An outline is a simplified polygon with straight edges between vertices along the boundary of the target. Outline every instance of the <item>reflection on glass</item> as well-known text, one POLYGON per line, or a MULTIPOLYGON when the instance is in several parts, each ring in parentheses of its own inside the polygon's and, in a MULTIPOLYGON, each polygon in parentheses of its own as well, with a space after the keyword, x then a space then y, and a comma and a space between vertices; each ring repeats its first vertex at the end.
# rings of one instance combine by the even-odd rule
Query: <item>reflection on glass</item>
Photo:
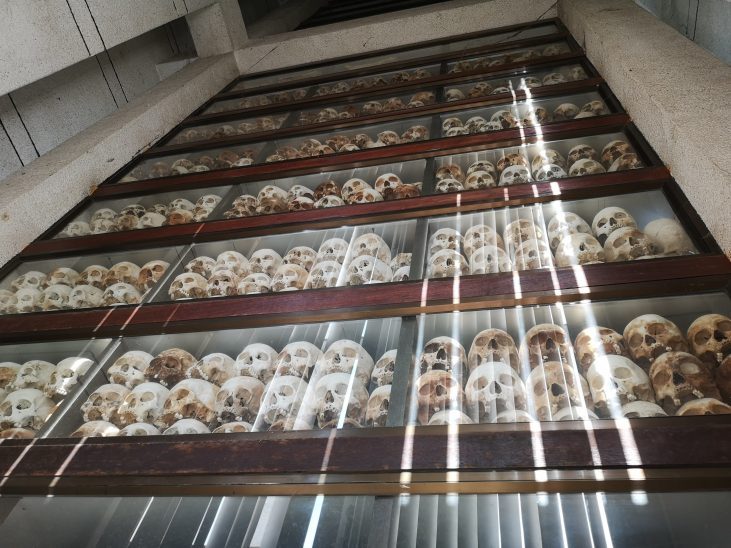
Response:
POLYGON ((249 330, 126 338, 76 400, 76 405, 69 409, 62 423, 51 433, 55 436, 92 437, 229 433, 385 426, 399 332, 400 318, 262 328, 249 330))
POLYGON ((522 422, 703 415, 731 413, 731 407, 721 400, 731 401, 726 372, 731 370, 731 319, 727 318, 731 305, 727 296, 714 294, 626 301, 585 303, 421 316, 410 409, 411 422, 420 425, 522 422))
POLYGON ((587 75, 582 66, 577 64, 554 67, 545 70, 527 72, 518 76, 475 80, 462 84, 450 84, 444 88, 445 102, 452 102, 469 98, 473 99, 511 92, 521 89, 528 89, 564 83, 586 79, 587 75))
POLYGON ((140 304, 165 275, 170 266, 178 260, 182 253, 181 248, 171 248, 53 259, 23 262, 0 282, 0 314, 11 314, 79 309, 140 304))
POLYGON ((675 216, 672 209, 660 191, 639 193, 565 202, 557 201, 549 203, 492 210, 479 213, 433 218, 429 220, 426 266, 427 277, 434 278, 540 269, 554 266, 565 267, 666 257, 698 253, 696 248, 675 216))
MULTIPOLYGON (((354 227, 350 227, 211 243, 196 244, 172 275, 167 294, 172 300, 279 292, 401 281, 408 279, 416 220, 354 227)), ((156 300, 167 299, 160 291, 156 300)))
POLYGON ((66 238, 125 231, 201 222, 209 219, 230 190, 229 186, 192 190, 186 190, 128 198, 95 202, 91 204, 69 222, 55 237, 66 238))
POLYGON ((554 141, 440 157, 435 162, 436 194, 549 181, 566 177, 576 177, 645 167, 645 163, 629 142, 628 135, 616 133, 554 141))

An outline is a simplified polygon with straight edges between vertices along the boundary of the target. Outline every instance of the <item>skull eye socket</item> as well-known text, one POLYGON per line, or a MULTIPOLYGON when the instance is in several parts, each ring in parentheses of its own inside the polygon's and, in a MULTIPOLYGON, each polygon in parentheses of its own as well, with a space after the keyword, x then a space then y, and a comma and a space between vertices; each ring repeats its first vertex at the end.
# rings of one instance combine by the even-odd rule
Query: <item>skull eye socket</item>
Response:
POLYGON ((632 372, 629 368, 625 367, 616 367, 612 372, 612 376, 616 378, 621 380, 628 379, 632 377, 632 372))
POLYGON ((143 392, 139 397, 140 401, 143 402, 149 402, 154 400, 155 398, 155 394, 151 392, 143 392))

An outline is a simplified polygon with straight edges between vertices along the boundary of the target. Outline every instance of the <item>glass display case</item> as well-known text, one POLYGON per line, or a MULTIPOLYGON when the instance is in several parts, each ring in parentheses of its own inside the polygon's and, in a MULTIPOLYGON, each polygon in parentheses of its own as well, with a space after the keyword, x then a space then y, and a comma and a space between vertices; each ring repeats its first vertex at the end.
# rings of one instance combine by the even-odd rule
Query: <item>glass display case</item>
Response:
POLYGON ((510 65, 545 59, 571 52, 570 46, 564 41, 557 41, 538 46, 521 48, 515 50, 504 52, 498 52, 485 55, 472 57, 447 63, 447 70, 449 74, 457 74, 492 69, 506 65, 510 65))
POLYGON ((281 105, 304 99, 311 93, 311 88, 307 87, 297 87, 271 93, 266 93, 227 100, 216 101, 201 111, 200 114, 214 114, 234 110, 252 109, 276 105, 281 105))
POLYGON ((166 146, 175 144, 190 143, 228 137, 242 136, 279 130, 288 117, 288 113, 280 114, 274 114, 253 118, 237 119, 221 124, 214 124, 186 127, 173 134, 165 143, 166 146))
POLYGON ((0 282, 0 315, 39 312, 46 314, 59 311, 137 305, 144 301, 158 282, 164 278, 171 266, 176 264, 184 252, 183 247, 168 247, 159 249, 133 250, 74 257, 62 257, 22 262, 8 273, 0 282))

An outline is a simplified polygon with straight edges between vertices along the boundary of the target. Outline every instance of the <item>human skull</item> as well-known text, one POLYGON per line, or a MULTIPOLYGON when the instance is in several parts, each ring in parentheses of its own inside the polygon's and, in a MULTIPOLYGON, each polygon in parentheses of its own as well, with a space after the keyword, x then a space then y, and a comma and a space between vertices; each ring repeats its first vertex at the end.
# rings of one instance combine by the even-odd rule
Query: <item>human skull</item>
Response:
POLYGON ((359 344, 353 341, 344 339, 333 342, 322 356, 318 360, 317 364, 318 370, 321 375, 329 375, 335 373, 343 373, 355 376, 357 381, 364 386, 367 386, 374 366, 373 360, 369 353, 359 344))
POLYGON ((250 273, 251 269, 249 262, 241 253, 229 250, 223 252, 218 255, 214 266, 212 270, 212 275, 219 271, 228 271, 234 274, 238 277, 244 277, 250 273))
POLYGON ((598 212, 595 216, 592 223, 592 229, 598 241, 604 245, 612 232, 626 227, 637 228, 637 224, 635 220, 629 212, 622 208, 616 207, 607 207, 598 212))
POLYGON ((309 274, 305 285, 305 289, 318 289, 322 288, 335 287, 337 284, 342 265, 336 261, 323 261, 317 263, 312 269, 309 274))
POLYGON ((641 400, 637 400, 626 404, 621 407, 621 415, 626 418, 638 418, 661 417, 666 417, 667 415, 663 409, 655 403, 641 400))
POLYGON ((147 212, 154 213, 162 215, 166 215, 168 211, 168 206, 164 204, 157 203, 147 208, 147 212))
POLYGON ((518 121, 513 112, 509 110, 504 109, 496 112, 492 115, 490 121, 500 123, 503 129, 506 129, 518 127, 518 121))
POLYGON ((513 165, 505 168, 500 175, 499 186, 510 186, 518 184, 525 184, 533 180, 529 170, 526 166, 520 165, 513 165))
POLYGON ((26 388, 9 393, 0 406, 0 429, 19 428, 28 428, 32 430, 39 430, 53 410, 55 402, 44 396, 42 391, 34 388, 26 388))
POLYGON ((402 180, 396 174, 392 173, 386 173, 381 175, 376 179, 375 184, 375 190, 381 194, 381 195, 385 195, 387 190, 392 190, 399 186, 403 184, 402 180))
POLYGON ((347 281, 348 285, 357 285, 388 282, 392 279, 393 273, 387 263, 368 255, 363 255, 355 258, 351 261, 347 268, 347 281))
POLYGON ((119 357, 109 369, 107 373, 107 376, 111 383, 121 384, 130 389, 134 388, 145 381, 144 373, 152 360, 153 356, 143 351, 138 351, 129 351, 119 357))
POLYGON ((17 374, 21 367, 20 364, 12 362, 0 362, 0 402, 7 394, 7 389, 11 387, 17 376, 17 374))
POLYGON ((127 395, 117 411, 118 421, 119 425, 124 426, 128 426, 137 423, 146 423, 151 425, 157 421, 162 413, 164 405, 169 396, 169 390, 158 383, 150 382, 145 382, 137 386, 127 395))
POLYGON ((487 122, 483 117, 479 116, 474 116, 469 118, 468 118, 464 124, 464 128, 465 127, 469 133, 478 133, 479 128, 487 122))
POLYGON ((119 435, 119 429, 110 422, 101 420, 97 421, 93 421, 85 423, 72 433, 68 437, 75 438, 98 437, 114 437, 119 435))
POLYGON ((454 409, 441 411, 434 414, 429 421, 428 426, 440 426, 460 424, 473 424, 474 422, 471 418, 461 411, 454 409))
POLYGON ((627 343, 632 360, 648 372, 652 363, 661 355, 666 352, 688 352, 688 346, 679 328, 671 321, 661 316, 653 314, 645 314, 635 318, 628 323, 624 330, 623 337, 627 343))
POLYGON ((465 180, 465 176, 460 166, 456 164, 447 164, 438 168, 435 173, 436 180, 453 179, 459 182, 463 182, 465 180))
POLYGON ((366 410, 366 426, 371 427, 381 427, 386 426, 391 394, 391 384, 384 384, 375 389, 368 400, 366 410))
POLYGON ((466 97, 464 93, 458 88, 450 88, 445 91, 445 100, 448 102, 452 102, 462 100, 466 97))
POLYGON ((209 424, 216 419, 215 408, 217 395, 219 391, 219 387, 207 381, 200 379, 186 379, 179 382, 171 389, 163 407, 162 413, 155 423, 160 428, 172 425, 175 421, 187 418, 199 420, 204 424, 209 424))
POLYGON ((315 207, 315 202, 310 198, 304 196, 300 196, 294 198, 289 201, 288 207, 290 212, 303 211, 310 210, 315 207))
POLYGON ((283 213, 289 211, 288 202, 277 198, 265 198, 259 199, 256 211, 257 215, 266 215, 278 213, 283 213))
POLYGON ((527 410, 528 397, 525 385, 514 369, 502 362, 486 362, 473 369, 467 381, 465 390, 467 405, 471 415, 479 422, 494 422, 498 414, 504 411, 517 410, 527 410))
POLYGON ((494 423, 522 423, 535 422, 535 418, 527 411, 523 410, 507 410, 509 411, 504 411, 498 414, 495 419, 494 423))
POLYGON ((308 271, 312 268, 315 263, 317 254, 314 249, 306 246, 298 246, 289 250, 283 259, 283 264, 296 264, 308 271))
POLYGON ((570 340, 566 331, 557 324, 539 324, 529 329, 521 342, 519 350, 520 355, 523 362, 530 365, 531 369, 535 368, 546 362, 559 362, 564 364, 569 363, 569 357, 571 353, 570 340))
POLYGON ((344 200, 338 196, 328 195, 324 196, 315 202, 314 207, 317 208, 323 208, 336 207, 345 205, 344 200))
POLYGON ((173 386, 186 378, 186 373, 197 360, 191 353, 179 348, 172 348, 162 352, 152 359, 144 371, 144 376, 147 380, 156 381, 167 387, 173 386))
POLYGON ((162 260, 153 260, 146 263, 141 267, 137 282, 137 287, 143 290, 149 290, 161 279, 171 264, 162 260))
POLYGON ((118 431, 117 436, 123 437, 140 436, 160 435, 161 434, 160 430, 151 424, 143 423, 133 423, 118 431))
POLYGON ((0 438, 5 439, 32 439, 37 435, 34 431, 27 428, 11 428, 0 431, 0 438))
POLYGON ((57 236, 61 238, 85 236, 91 233, 91 229, 89 223, 82 221, 75 221, 68 224, 57 236))
POLYGON ((9 305, 9 313, 27 313, 40 309, 40 301, 42 297, 42 292, 32 287, 25 287, 15 291, 15 302, 9 305))
POLYGON ((264 383, 255 378, 247 376, 235 376, 226 381, 218 392, 215 403, 215 411, 217 423, 243 422, 254 423, 258 414, 265 387, 264 383))
POLYGON ((69 300, 72 290, 69 285, 55 284, 44 289, 38 303, 41 309, 45 311, 54 310, 61 310, 70 308, 69 300))
POLYGON ((473 340, 467 359, 469 371, 472 372, 479 366, 486 363, 500 362, 506 364, 520 374, 520 361, 517 347, 512 337, 506 332, 500 329, 493 328, 489 328, 478 333, 473 340))
POLYGON ((688 328, 687 337, 692 353, 705 363, 713 370, 731 353, 731 318, 718 314, 706 314, 696 319, 688 328))
POLYGON ((447 371, 438 369, 433 369, 421 375, 417 380, 416 388, 418 411, 418 419, 421 425, 427 425, 434 414, 447 410, 460 410, 464 408, 465 398, 460 381, 447 371))
POLYGON ((586 221, 575 213, 562 211, 557 214, 549 221, 547 229, 550 247, 555 251, 564 237, 574 234, 592 234, 592 230, 586 221))
POLYGON ((356 195, 357 193, 365 191, 367 189, 372 189, 371 185, 361 179, 357 178, 350 178, 342 187, 341 192, 341 196, 345 202, 352 203, 352 197, 356 195))
POLYGON ((142 296, 136 287, 128 283, 116 283, 106 288, 103 294, 103 304, 106 306, 114 306, 123 305, 138 304, 142 301, 142 296))
POLYGON ((271 278, 265 274, 261 273, 253 273, 240 280, 237 289, 237 293, 240 295, 267 293, 271 291, 271 278))
POLYGON ((571 148, 567 157, 568 162, 567 164, 570 169, 576 162, 583 159, 590 159, 598 162, 599 157, 595 149, 588 145, 582 143, 571 148))
POLYGON ((557 266, 562 267, 567 267, 573 265, 581 265, 605 262, 605 254, 601 245, 591 234, 581 233, 573 233, 562 238, 555 252, 556 262, 557 266))
POLYGON ((212 432, 215 434, 221 434, 238 433, 251 432, 253 429, 253 425, 249 423, 237 421, 221 425, 212 432))
POLYGON ((163 431, 163 435, 182 435, 205 434, 210 432, 207 426, 200 421, 195 419, 183 419, 178 421, 177 421, 169 427, 163 431))
POLYGON ((553 257, 547 243, 541 239, 530 239, 523 242, 515 251, 513 265, 518 270, 532 270, 549 267, 553 265, 553 257))
POLYGON ((114 284, 123 283, 132 285, 136 285, 138 281, 140 272, 140 267, 133 263, 128 261, 123 261, 113 265, 107 272, 103 282, 105 287, 108 287, 114 284))
POLYGON ((259 249, 252 254, 249 261, 250 267, 252 273, 263 273, 272 278, 282 263, 282 257, 275 251, 271 249, 259 249))
POLYGON ((609 172, 614 172, 633 169, 638 169, 644 167, 644 164, 640 158, 636 153, 627 153, 616 159, 608 169, 609 172))
POLYGON ((461 251, 463 247, 463 239, 461 235, 457 230, 450 228, 443 228, 436 231, 429 240, 428 247, 429 255, 433 255, 442 250, 448 249, 452 250, 461 251))
POLYGON ((603 101, 599 100, 594 100, 589 102, 582 106, 580 112, 583 113, 590 113, 596 116, 602 115, 609 114, 609 111, 603 101))
POLYGON ((369 397, 366 389, 359 381, 344 373, 331 373, 324 376, 317 382, 314 395, 315 399, 314 407, 319 428, 348 427, 359 427, 363 425, 365 418, 367 405, 369 397))
POLYGON ((274 292, 291 291, 304 289, 308 276, 307 270, 296 264, 282 264, 275 273, 271 281, 271 290, 274 292))
POLYGON ((4 314, 8 314, 13 312, 17 307, 17 298, 14 292, 7 290, 0 290, 0 313, 4 314))
POLYGON ((587 175, 605 173, 604 167, 598 162, 592 159, 583 158, 574 162, 571 166, 568 174, 572 177, 583 176, 587 175))
POLYGON ((195 379, 202 379, 213 383, 221 387, 228 379, 236 376, 234 361, 230 356, 222 353, 212 353, 207 355, 190 367, 186 373, 187 377, 195 379))
POLYGON ((379 387, 392 384, 394 375, 397 350, 393 349, 384 353, 374 366, 371 375, 371 381, 375 386, 379 387))
POLYGON ((654 393, 647 375, 642 369, 626 357, 614 355, 605 355, 597 358, 591 365, 586 374, 595 408, 600 417, 619 417, 621 413, 621 406, 636 400, 655 402, 654 393))
POLYGON ((91 359, 80 357, 71 357, 62 360, 58 363, 53 371, 49 380, 44 389, 46 396, 50 398, 67 396, 74 388, 78 383, 80 378, 84 376, 91 368, 95 364, 91 359))
POLYGON ((442 129, 444 133, 451 129, 459 127, 461 128, 464 125, 461 119, 456 117, 450 117, 442 120, 442 129))
POLYGON ((319 184, 316 188, 314 192, 314 199, 318 200, 326 196, 334 196, 341 197, 341 191, 339 185, 334 181, 328 179, 319 184))
POLYGON ((324 241, 317 252, 317 256, 315 259, 315 264, 327 261, 335 261, 341 264, 345 261, 345 258, 348 253, 348 242, 347 242, 341 238, 332 238, 324 241))
POLYGON ((277 365, 276 362, 278 355, 277 351, 265 344, 261 343, 251 343, 245 347, 237 357, 234 364, 235 376, 247 376, 257 379, 266 384, 270 381, 274 374, 277 365))
POLYGON ((286 345, 278 355, 274 363, 276 376, 287 376, 300 377, 304 379, 308 379, 311 370, 322 355, 321 350, 311 343, 304 341, 296 341, 286 345))
POLYGON ((625 154, 634 152, 633 148, 625 140, 612 140, 602 149, 601 156, 601 161, 607 170, 613 164, 616 159, 625 154))
POLYGON ((465 178, 464 188, 468 190, 487 188, 491 188, 497 186, 497 181, 492 173, 485 171, 474 171, 465 178))
POLYGON ((185 272, 195 273, 207 279, 212 273, 216 265, 216 261, 210 257, 204 256, 200 256, 189 261, 184 268, 185 272))
POLYGON ((225 218, 232 218, 254 216, 256 212, 258 201, 256 197, 251 195, 241 195, 234 200, 231 208, 224 213, 225 218))
POLYGON ((70 287, 74 287, 78 282, 80 274, 75 270, 70 268, 60 267, 50 271, 45 281, 45 286, 48 287, 55 285, 64 285, 70 287))
POLYGON ((431 339, 426 343, 419 359, 419 370, 421 375, 434 370, 446 371, 458 381, 462 383, 466 377, 467 367, 467 359, 464 348, 458 341, 450 337, 442 336, 431 339))
POLYGON ((542 85, 554 85, 567 82, 566 77, 562 74, 557 72, 553 72, 546 75, 542 77, 542 85))
POLYGON ((449 193, 458 192, 464 190, 464 186, 460 182, 455 179, 440 179, 435 186, 435 191, 438 193, 449 193))
POLYGON ((695 247, 690 239, 680 224, 676 220, 667 218, 660 218, 652 221, 645 226, 644 233, 651 238, 658 248, 658 253, 665 255, 684 255, 696 253, 695 247))
POLYGON ((513 266, 506 252, 502 249, 495 246, 483 246, 475 251, 469 259, 470 271, 471 274, 492 274, 500 272, 507 272, 512 270, 513 266))
POLYGON ((714 381, 712 372, 708 366, 695 357, 685 352, 668 351, 656 358, 650 368, 649 374, 656 396, 657 401, 669 415, 673 414, 684 404, 691 400, 705 398, 721 399, 719 391, 714 381))
POLYGON ((240 280, 238 276, 233 272, 229 270, 216 270, 208 280, 206 289, 208 297, 232 296, 238 294, 238 287, 240 280))
POLYGON ((676 416, 690 416, 713 415, 731 414, 731 406, 728 405, 714 398, 701 398, 703 399, 693 400, 686 403, 676 412, 676 416))
POLYGON ((107 421, 119 426, 119 418, 117 411, 124 400, 130 392, 126 387, 118 384, 104 384, 95 390, 84 403, 81 407, 81 411, 85 422, 101 420, 107 421))
POLYGON ((469 264, 467 260, 459 251, 451 249, 442 249, 431 256, 428 261, 427 276, 433 278, 451 277, 470 274, 470 269, 469 264))
POLYGON ((382 237, 377 234, 369 232, 361 235, 354 240, 351 245, 351 260, 363 256, 367 256, 374 257, 385 263, 390 263, 392 257, 390 248, 386 243, 382 237))
POLYGON ((533 175, 538 182, 548 181, 560 178, 566 177, 567 175, 565 171, 562 167, 555 164, 545 164, 547 165, 542 165, 535 171, 533 175))
POLYGON ((16 390, 31 388, 42 390, 47 386, 56 367, 55 365, 49 362, 41 360, 29 360, 21 365, 12 383, 9 387, 10 390, 16 390))
MULTIPOLYGON (((414 142, 426 139, 429 137, 429 131, 427 127, 422 125, 417 125, 408 128, 401 136, 401 137, 393 142, 388 141, 381 137, 384 134, 379 134, 379 139, 388 145, 393 144, 397 144, 400 142, 414 142)), ((388 131, 383 133, 389 133, 388 131)))
POLYGON ((183 210, 192 212, 195 208, 195 204, 192 202, 184 198, 176 198, 170 202, 168 206, 168 210, 183 210))
POLYGON ((624 261, 653 256, 657 254, 657 247, 653 241, 646 235, 637 229, 632 227, 625 227, 614 231, 609 235, 604 244, 604 252, 608 262, 624 261))
POLYGON ((555 416, 561 410, 567 408, 580 408, 585 405, 580 380, 568 364, 555 361, 548 361, 534 368, 529 375, 527 381, 529 398, 536 415, 540 421, 558 420, 555 416))
POLYGON ((169 288, 168 293, 173 300, 178 300, 196 298, 201 298, 207 296, 207 280, 199 274, 191 272, 185 272, 175 277, 169 288))
POLYGON ((261 402, 259 418, 257 422, 263 422, 264 427, 258 430, 275 429, 291 429, 306 394, 308 385, 305 380, 296 376, 284 375, 274 377, 266 387, 264 396, 261 402))
POLYGON ((155 212, 146 212, 140 219, 141 228, 149 228, 160 227, 164 225, 167 219, 166 216, 155 212))
POLYGON ((527 219, 518 219, 509 223, 503 231, 504 241, 510 251, 514 253, 525 242, 531 240, 543 240, 543 231, 538 225, 527 219))
POLYGON ((584 329, 577 334, 574 345, 577 361, 582 373, 586 374, 592 363, 599 359, 609 355, 615 355, 629 358, 629 353, 624 338, 618 333, 612 329, 600 326, 593 326, 584 329))
POLYGON ((479 224, 471 227, 465 232, 463 242, 463 247, 466 257, 471 258, 474 252, 483 247, 488 246, 492 246, 504 249, 504 242, 501 236, 490 226, 483 224, 479 224))

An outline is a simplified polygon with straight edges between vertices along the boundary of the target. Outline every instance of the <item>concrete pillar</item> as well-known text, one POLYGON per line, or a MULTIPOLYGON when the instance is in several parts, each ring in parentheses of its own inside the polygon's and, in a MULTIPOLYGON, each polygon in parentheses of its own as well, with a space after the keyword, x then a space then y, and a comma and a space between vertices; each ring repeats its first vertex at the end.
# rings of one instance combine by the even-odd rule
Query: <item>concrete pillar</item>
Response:
POLYGON ((689 199, 727 255, 731 257, 731 225, 728 221, 728 213, 731 209, 731 141, 729 134, 727 113, 731 98, 731 67, 688 39, 629 0, 559 0, 559 15, 622 103, 639 128, 669 168, 689 199))
POLYGON ((248 39, 247 33, 239 5, 237 0, 220 0, 214 4, 192 13, 186 17, 195 46, 199 57, 207 57, 233 51, 244 46, 248 39))

